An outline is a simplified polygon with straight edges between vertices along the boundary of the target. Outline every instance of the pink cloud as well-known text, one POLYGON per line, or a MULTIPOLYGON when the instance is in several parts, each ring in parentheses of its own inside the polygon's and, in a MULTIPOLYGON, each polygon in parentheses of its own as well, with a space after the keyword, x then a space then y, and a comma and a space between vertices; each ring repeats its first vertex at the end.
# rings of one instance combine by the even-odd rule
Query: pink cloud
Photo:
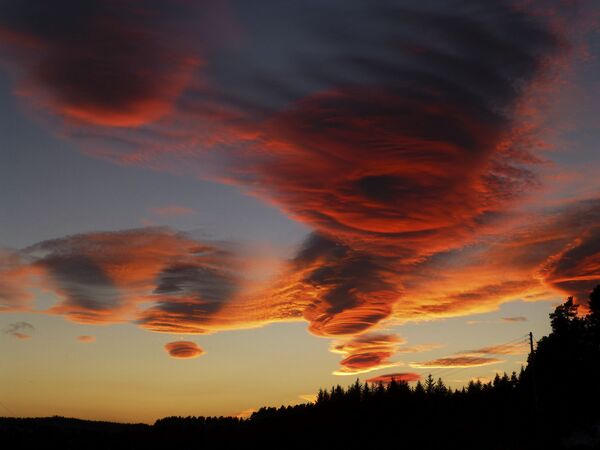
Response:
POLYGON ((165 217, 176 217, 190 215, 195 214, 196 211, 194 209, 180 205, 167 205, 160 207, 152 208, 150 211, 155 215, 165 217))

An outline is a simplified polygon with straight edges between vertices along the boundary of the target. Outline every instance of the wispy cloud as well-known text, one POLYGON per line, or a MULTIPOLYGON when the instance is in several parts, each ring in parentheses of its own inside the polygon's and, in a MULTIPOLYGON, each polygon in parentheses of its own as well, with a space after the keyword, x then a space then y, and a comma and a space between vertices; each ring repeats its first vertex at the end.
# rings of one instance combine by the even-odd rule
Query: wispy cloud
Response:
POLYGON ((35 331, 35 327, 31 324, 27 322, 21 321, 20 322, 10 323, 4 331, 4 333, 11 336, 22 340, 31 338, 35 331))
POLYGON ((502 321, 507 322, 512 322, 510 323, 519 322, 524 322, 528 321, 527 317, 523 316, 515 316, 511 317, 504 317, 503 316, 502 321))
POLYGON ((410 363, 411 367, 424 369, 429 368, 459 368, 476 367, 500 363, 504 361, 502 360, 491 357, 472 356, 464 355, 458 355, 460 356, 455 356, 440 358, 424 362, 416 362, 410 363))
POLYGON ((431 368, 454 367, 458 368, 482 366, 500 363, 502 360, 489 355, 522 355, 527 353, 528 349, 525 338, 511 342, 488 346, 459 352, 454 355, 423 362, 414 362, 410 363, 410 367, 421 368, 431 368))
POLYGON ((152 214, 163 217, 175 217, 191 215, 197 212, 192 208, 188 207, 174 204, 175 205, 167 205, 159 207, 151 208, 150 211, 152 214))
POLYGON ((376 376, 368 379, 367 382, 372 384, 376 384, 380 383, 387 384, 391 383, 393 381, 397 382, 404 381, 409 382, 418 381, 422 378, 419 374, 412 372, 405 372, 401 373, 394 373, 376 376))
POLYGON ((503 344, 490 346, 461 352, 465 354, 476 355, 485 355, 489 354, 498 355, 520 355, 528 353, 528 345, 524 340, 521 342, 509 344, 503 344))

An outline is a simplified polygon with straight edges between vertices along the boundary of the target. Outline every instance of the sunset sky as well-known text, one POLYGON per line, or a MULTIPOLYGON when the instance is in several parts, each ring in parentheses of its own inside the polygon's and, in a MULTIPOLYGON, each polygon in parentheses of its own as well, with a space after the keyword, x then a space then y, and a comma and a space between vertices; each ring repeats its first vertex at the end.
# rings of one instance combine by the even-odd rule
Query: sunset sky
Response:
POLYGON ((168 415, 247 415, 260 406, 309 402, 320 387, 398 376, 412 382, 431 373, 457 388, 476 378, 486 381, 499 372, 518 370, 527 358, 529 331, 539 338, 549 331, 548 313, 569 295, 584 304, 590 289, 600 282, 600 60, 600 6, 592 0, 418 0, 85 0, 0 0, 0 416, 59 416, 149 423, 168 415))

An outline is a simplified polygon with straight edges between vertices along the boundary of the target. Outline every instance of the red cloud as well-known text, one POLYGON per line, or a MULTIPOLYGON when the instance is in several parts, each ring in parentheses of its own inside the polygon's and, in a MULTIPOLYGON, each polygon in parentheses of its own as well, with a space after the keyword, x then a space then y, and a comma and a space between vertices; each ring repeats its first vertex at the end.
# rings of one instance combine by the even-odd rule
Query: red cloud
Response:
POLYGON ((368 383, 377 384, 381 383, 388 384, 393 381, 398 382, 404 381, 409 382, 418 381, 421 379, 421 375, 411 372, 406 373, 395 373, 382 375, 371 378, 365 381, 368 383))
MULTIPOLYGON (((518 278, 505 280, 490 275, 488 280, 477 280, 477 285, 451 292, 448 288, 426 300, 421 297, 422 280, 411 284, 416 274, 431 282, 427 259, 455 251, 477 242, 478 237, 499 229, 499 219, 536 180, 531 168, 538 160, 532 155, 528 124, 521 123, 517 110, 533 81, 540 75, 541 61, 557 49, 557 40, 550 29, 533 26, 534 19, 523 12, 523 30, 499 15, 493 30, 479 26, 475 17, 461 23, 461 34, 439 25, 439 17, 412 10, 409 15, 415 22, 431 28, 454 50, 449 54, 426 44, 421 55, 405 54, 403 48, 389 48, 390 52, 398 52, 396 60, 360 54, 347 59, 348 71, 361 70, 372 81, 338 83, 296 99, 255 125, 256 134, 240 143, 243 152, 233 152, 229 180, 247 187, 255 194, 275 204, 315 230, 291 265, 293 288, 302 300, 310 300, 303 313, 312 333, 323 336, 352 335, 369 331, 386 319, 443 316, 493 308, 504 299, 541 290, 537 280, 520 272, 518 278), (536 37, 525 46, 515 46, 514 33, 536 37), (508 54, 518 59, 507 69, 495 65, 508 54), (406 59, 418 69, 409 70, 400 62, 406 59), (463 39, 472 34, 476 39, 463 39)), ((375 360, 353 357, 348 362, 356 365, 373 364, 375 360)))
POLYGON ((142 8, 130 1, 110 2, 95 0, 86 3, 86 7, 74 7, 71 2, 60 0, 49 3, 39 0, 35 0, 7 8, 0 23, 1 35, 10 37, 4 43, 4 52, 19 72, 21 82, 19 93, 67 118, 91 124, 107 126, 136 126, 157 120, 171 111, 175 101, 189 84, 193 73, 200 64, 199 51, 189 45, 190 30, 189 18, 197 14, 193 7, 184 7, 182 3, 166 0, 146 2, 142 8), (180 20, 165 15, 163 9, 169 9, 170 14, 178 16, 180 20), (178 21, 177 29, 172 25, 178 21))
POLYGON ((194 358, 198 357, 205 353, 196 343, 189 341, 176 341, 165 344, 164 348, 168 352, 171 357, 176 358, 181 358, 185 359, 194 358))
MULTIPOLYGON (((557 218, 543 212, 517 230, 507 212, 536 181, 530 126, 519 113, 527 103, 529 91, 559 47, 559 38, 541 16, 494 1, 467 15, 408 8, 391 18, 379 6, 359 11, 380 26, 345 31, 382 49, 377 54, 332 36, 326 22, 316 24, 304 17, 293 17, 297 32, 322 33, 320 48, 332 48, 340 58, 324 58, 320 51, 279 72, 260 54, 271 49, 248 41, 248 52, 220 54, 205 41, 207 80, 194 79, 194 95, 182 95, 199 60, 186 31, 167 34, 170 14, 158 14, 177 2, 179 18, 188 10, 178 2, 150 1, 146 8, 132 8, 130 2, 91 2, 95 9, 70 11, 38 2, 45 19, 66 25, 60 33, 28 20, 28 6, 18 6, 0 22, 0 30, 12 59, 22 72, 23 91, 62 114, 94 125, 138 125, 157 120, 173 108, 173 124, 162 123, 136 131, 83 127, 86 136, 103 137, 112 144, 101 155, 120 162, 197 173, 240 185, 310 226, 315 231, 269 290, 244 292, 236 258, 220 249, 172 232, 97 233, 42 243, 28 251, 62 301, 50 311, 91 323, 132 320, 149 330, 172 333, 197 333, 305 318, 312 333, 322 336, 353 336, 365 333, 387 320, 420 320, 487 311, 515 298, 539 299, 556 289, 578 291, 597 278, 597 232, 591 229, 600 208, 591 204, 587 222, 574 220, 580 213, 561 211, 557 218), (397 45, 400 36, 420 36, 419 52, 408 51, 412 43, 397 45), (251 65, 245 55, 259 55, 251 65)), ((387 365, 399 342, 370 344, 359 341, 337 350, 344 352, 343 370, 351 372, 387 365)))

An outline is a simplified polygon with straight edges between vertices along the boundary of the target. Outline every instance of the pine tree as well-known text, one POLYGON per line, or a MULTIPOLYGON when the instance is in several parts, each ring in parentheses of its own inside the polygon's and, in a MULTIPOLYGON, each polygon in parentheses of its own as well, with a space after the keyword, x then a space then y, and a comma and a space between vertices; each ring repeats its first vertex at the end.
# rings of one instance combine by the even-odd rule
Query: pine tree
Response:
POLYGON ((431 374, 429 374, 425 381, 425 392, 430 395, 431 394, 434 392, 435 384, 435 382, 431 374))

